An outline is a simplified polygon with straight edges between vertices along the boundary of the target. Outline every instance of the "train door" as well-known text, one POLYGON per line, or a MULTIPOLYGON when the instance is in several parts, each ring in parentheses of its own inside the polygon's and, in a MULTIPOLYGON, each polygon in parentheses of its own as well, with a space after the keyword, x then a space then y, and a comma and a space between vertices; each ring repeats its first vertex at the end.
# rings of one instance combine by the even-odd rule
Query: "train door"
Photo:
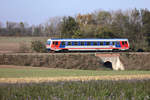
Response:
POLYGON ((53 41, 52 46, 53 49, 58 49, 59 47, 59 42, 57 41, 53 41))
POLYGON ((60 46, 60 48, 65 48, 66 42, 65 41, 61 41, 60 46))
POLYGON ((121 41, 117 41, 115 44, 116 47, 119 48, 121 47, 120 42, 121 41))

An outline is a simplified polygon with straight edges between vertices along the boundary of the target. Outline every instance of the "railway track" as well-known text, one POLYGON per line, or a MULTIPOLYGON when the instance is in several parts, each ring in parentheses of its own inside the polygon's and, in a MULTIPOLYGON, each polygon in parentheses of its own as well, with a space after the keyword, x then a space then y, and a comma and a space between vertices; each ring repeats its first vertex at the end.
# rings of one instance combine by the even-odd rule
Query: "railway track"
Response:
POLYGON ((73 53, 86 54, 93 54, 97 53, 106 54, 111 54, 115 53, 122 54, 150 54, 150 52, 54 52, 52 53, 48 53, 51 54, 56 54, 54 53, 59 54, 73 54, 71 53, 75 54, 73 53))

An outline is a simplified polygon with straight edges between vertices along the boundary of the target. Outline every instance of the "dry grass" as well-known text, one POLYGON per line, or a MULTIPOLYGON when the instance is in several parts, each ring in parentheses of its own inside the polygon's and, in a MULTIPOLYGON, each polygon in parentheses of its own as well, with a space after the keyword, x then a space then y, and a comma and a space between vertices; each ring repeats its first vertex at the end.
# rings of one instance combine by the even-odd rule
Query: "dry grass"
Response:
POLYGON ((19 43, 0 43, 0 53, 4 53, 17 52, 19 49, 19 43))
POLYGON ((150 75, 148 74, 146 75, 118 75, 108 76, 110 75, 106 76, 82 76, 74 77, 76 76, 72 77, 73 76, 69 77, 50 77, 44 78, 46 77, 32 78, 0 78, 0 83, 28 83, 35 82, 33 83, 47 82, 51 82, 66 81, 83 81, 98 80, 139 80, 146 79, 150 79, 150 75))
MULTIPOLYGON (((18 69, 40 69, 38 68, 43 69, 45 69, 46 70, 51 68, 43 67, 37 67, 27 66, 29 67, 25 66, 21 66, 11 65, 0 65, 0 70, 1 68, 5 68, 18 69)), ((53 69, 52 67, 51 69, 53 69)))
POLYGON ((0 37, 0 53, 10 53, 19 52, 20 48, 20 45, 23 44, 23 43, 27 45, 27 47, 30 47, 31 43, 31 41, 40 40, 45 42, 48 38, 49 37, 0 37))

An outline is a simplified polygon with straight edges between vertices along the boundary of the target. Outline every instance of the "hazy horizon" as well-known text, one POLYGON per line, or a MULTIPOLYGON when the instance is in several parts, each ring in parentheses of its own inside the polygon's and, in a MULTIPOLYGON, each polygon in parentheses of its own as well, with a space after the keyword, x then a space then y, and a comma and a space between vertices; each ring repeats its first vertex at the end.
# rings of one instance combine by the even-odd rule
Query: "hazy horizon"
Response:
POLYGON ((148 0, 123 0, 125 1, 117 0, 112 0, 114 1, 106 0, 81 0, 83 1, 77 0, 36 0, 37 1, 33 0, 11 0, 13 1, 7 0, 1 0, 0 7, 0 23, 1 21, 4 25, 6 22, 6 21, 17 22, 25 22, 29 24, 30 25, 37 25, 46 22, 49 18, 59 16, 74 16, 80 13, 83 14, 90 13, 99 10, 104 10, 108 11, 115 10, 120 10, 118 9, 124 10, 137 8, 138 9, 142 9, 146 8, 150 10, 150 5, 149 7, 150 1, 148 0))

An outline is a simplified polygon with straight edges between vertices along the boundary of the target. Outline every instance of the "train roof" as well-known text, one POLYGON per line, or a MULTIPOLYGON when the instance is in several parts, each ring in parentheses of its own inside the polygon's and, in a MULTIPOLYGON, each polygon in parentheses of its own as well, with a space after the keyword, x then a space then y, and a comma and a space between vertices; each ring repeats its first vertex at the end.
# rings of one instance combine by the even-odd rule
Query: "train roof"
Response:
POLYGON ((122 38, 118 39, 120 38, 108 39, 97 39, 99 38, 95 39, 91 38, 92 39, 88 38, 90 39, 82 39, 84 38, 78 39, 66 39, 54 38, 50 38, 52 39, 48 39, 48 41, 56 41, 54 40, 59 41, 128 41, 128 39, 124 38, 126 39, 120 39, 122 38))

